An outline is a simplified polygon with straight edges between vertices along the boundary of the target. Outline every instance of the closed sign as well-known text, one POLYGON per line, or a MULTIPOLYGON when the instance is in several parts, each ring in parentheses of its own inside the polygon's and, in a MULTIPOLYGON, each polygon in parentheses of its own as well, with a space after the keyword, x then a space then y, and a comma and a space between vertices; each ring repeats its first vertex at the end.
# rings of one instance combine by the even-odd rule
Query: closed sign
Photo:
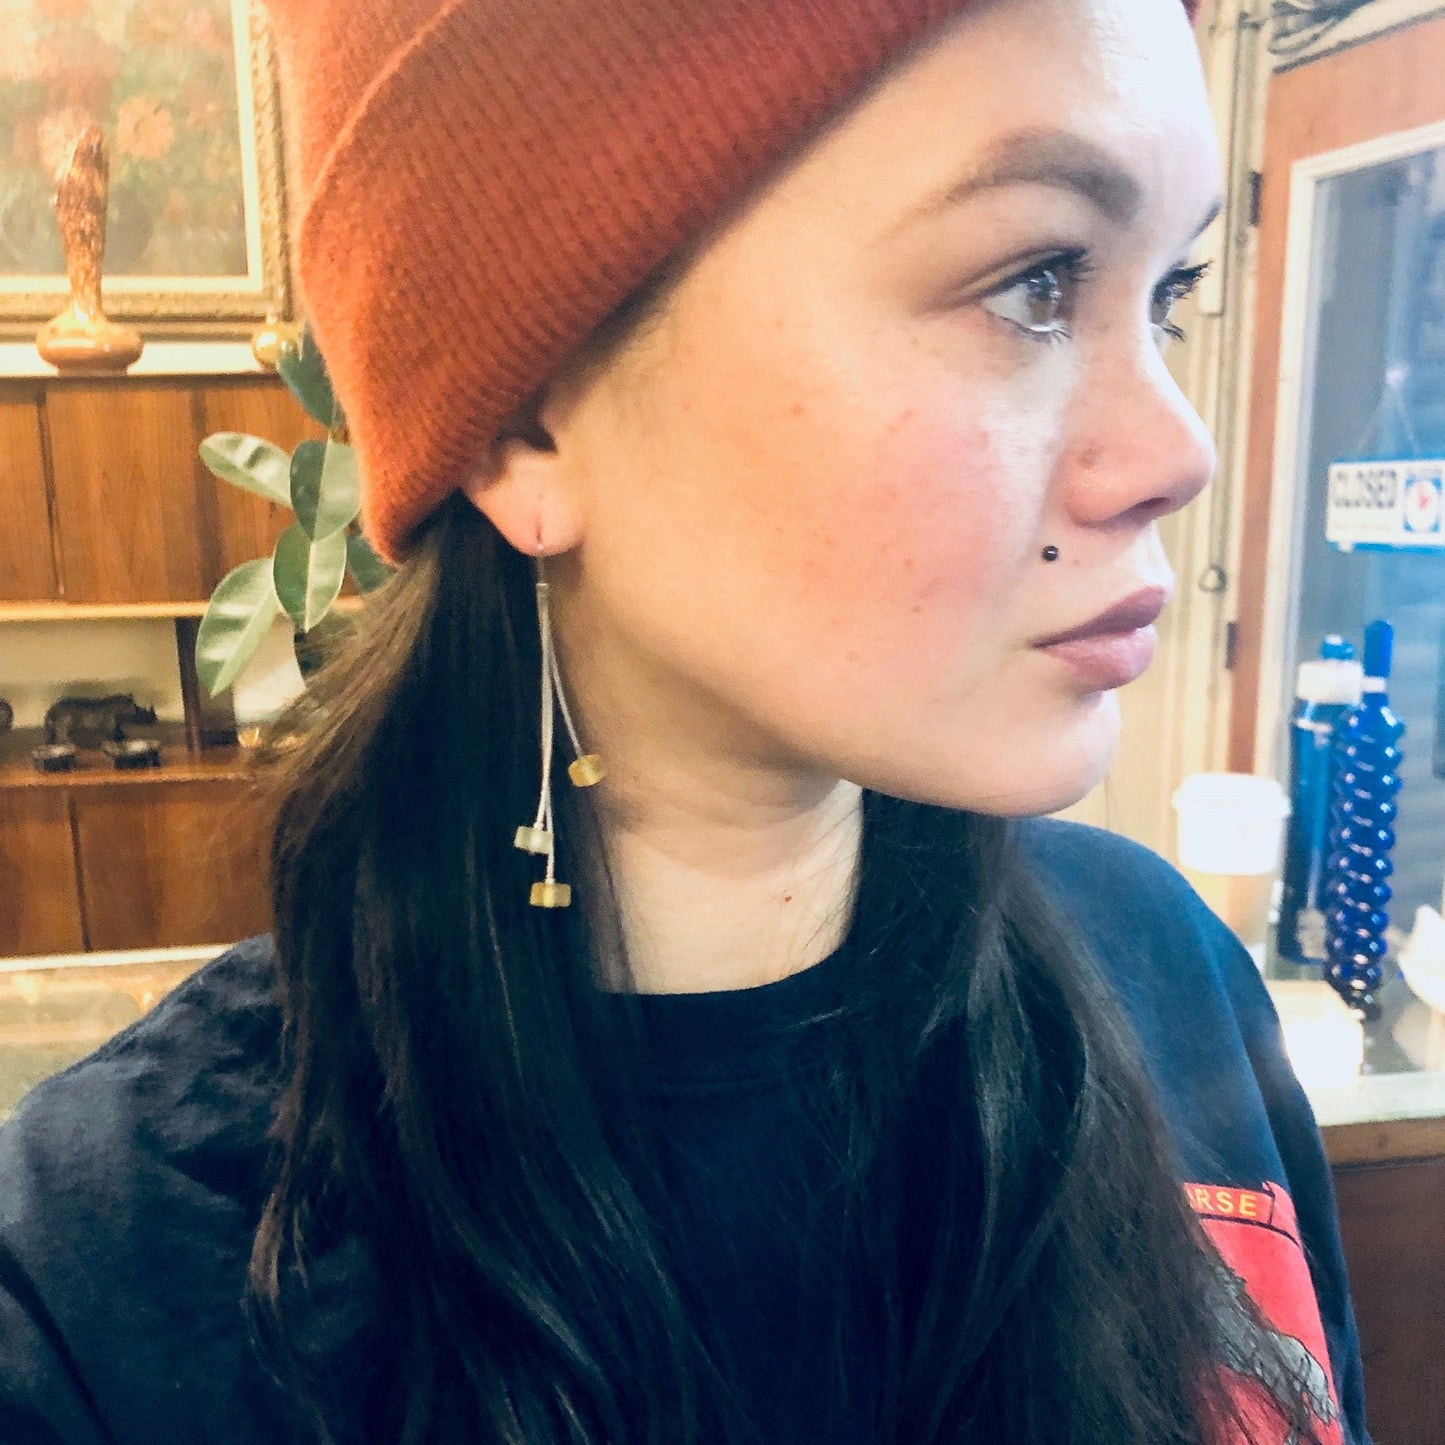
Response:
POLYGON ((1392 460, 1335 462, 1328 469, 1327 540, 1345 552, 1357 548, 1445 548, 1445 531, 1442 527, 1442 481, 1445 477, 1445 459, 1432 460, 1392 460))

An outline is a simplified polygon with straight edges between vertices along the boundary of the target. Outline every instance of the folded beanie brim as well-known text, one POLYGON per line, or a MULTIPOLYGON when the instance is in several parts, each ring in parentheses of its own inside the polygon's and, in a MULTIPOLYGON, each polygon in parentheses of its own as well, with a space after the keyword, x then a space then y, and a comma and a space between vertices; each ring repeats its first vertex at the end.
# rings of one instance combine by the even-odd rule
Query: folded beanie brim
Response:
POLYGON ((483 461, 504 420, 544 384, 609 313, 661 263, 712 224, 871 80, 969 0, 605 0, 397 0, 354 7, 335 0, 269 0, 298 134, 301 204, 293 251, 307 315, 346 413, 363 475, 363 529, 391 562, 406 556, 420 522, 483 461))

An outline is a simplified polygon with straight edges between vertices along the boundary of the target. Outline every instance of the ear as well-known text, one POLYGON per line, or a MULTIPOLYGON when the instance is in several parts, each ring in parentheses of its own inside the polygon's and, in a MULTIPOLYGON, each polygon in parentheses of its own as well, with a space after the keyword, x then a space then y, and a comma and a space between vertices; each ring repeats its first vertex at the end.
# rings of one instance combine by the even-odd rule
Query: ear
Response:
POLYGON ((574 489, 567 481, 564 459, 555 443, 537 419, 540 402, 535 400, 509 420, 481 464, 462 482, 460 490, 487 517, 511 545, 528 556, 553 555, 575 548, 582 540, 582 514, 574 489))

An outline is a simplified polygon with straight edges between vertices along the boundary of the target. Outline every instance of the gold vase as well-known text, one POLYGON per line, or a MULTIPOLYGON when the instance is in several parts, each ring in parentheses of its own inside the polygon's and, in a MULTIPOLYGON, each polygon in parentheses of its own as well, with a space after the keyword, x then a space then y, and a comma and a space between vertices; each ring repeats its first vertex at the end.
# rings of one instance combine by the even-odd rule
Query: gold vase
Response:
POLYGON ((268 314, 262 327, 253 334, 251 341, 252 353, 258 363, 273 371, 284 351, 297 349, 300 342, 300 327, 293 323, 282 320, 273 312, 268 314))
POLYGON ((36 346, 43 359, 62 370, 124 371, 141 355, 143 341, 134 329, 109 321, 101 305, 101 277, 105 243, 109 169, 103 133, 92 125, 80 134, 58 184, 56 198, 57 221, 65 256, 70 290, 69 305, 37 332, 36 346))

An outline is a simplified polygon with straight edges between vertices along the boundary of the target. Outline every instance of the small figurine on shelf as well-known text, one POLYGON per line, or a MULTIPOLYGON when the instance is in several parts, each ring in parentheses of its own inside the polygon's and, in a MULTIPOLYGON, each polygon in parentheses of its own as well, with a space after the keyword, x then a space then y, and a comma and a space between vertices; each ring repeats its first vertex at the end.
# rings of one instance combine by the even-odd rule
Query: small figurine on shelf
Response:
POLYGON ((102 698, 76 697, 60 699, 47 710, 44 720, 46 739, 49 745, 70 744, 82 748, 97 748, 107 741, 118 743, 125 741, 126 726, 154 724, 157 720, 154 709, 137 703, 131 694, 114 694, 102 698))
POLYGON ((124 371, 138 359, 144 346, 137 331, 107 319, 100 300, 109 184, 109 165, 103 132, 91 125, 79 134, 68 162, 59 178, 55 204, 70 290, 68 306, 39 330, 35 344, 43 359, 60 369, 124 371))
POLYGON ((152 739, 126 739, 118 741, 108 739, 101 744, 101 749, 112 761, 112 766, 118 770, 131 770, 160 767, 161 763, 161 748, 159 743, 152 739))

